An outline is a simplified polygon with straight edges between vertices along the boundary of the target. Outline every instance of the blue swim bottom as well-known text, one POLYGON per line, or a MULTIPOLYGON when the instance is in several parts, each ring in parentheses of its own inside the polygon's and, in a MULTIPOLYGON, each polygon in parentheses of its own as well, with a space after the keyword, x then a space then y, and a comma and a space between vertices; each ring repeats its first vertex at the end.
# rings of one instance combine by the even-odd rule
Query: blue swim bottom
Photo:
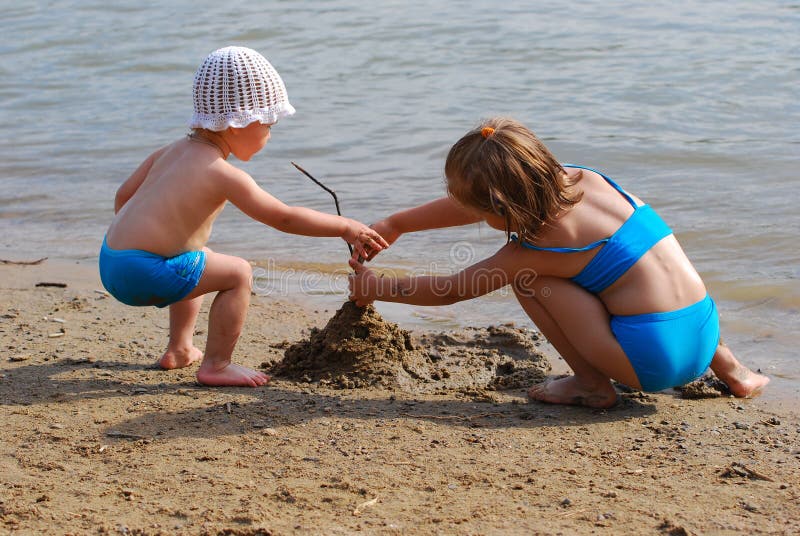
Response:
POLYGON ((678 310, 637 315, 611 317, 611 329, 631 363, 644 391, 656 391, 682 385, 699 377, 708 368, 718 345, 720 333, 718 312, 712 299, 707 295, 701 301, 678 310))
POLYGON ((133 306, 151 306, 164 307, 182 300, 198 285, 206 264, 206 256, 204 251, 192 251, 168 258, 145 251, 136 249, 122 250, 111 249, 104 238, 99 257, 99 269, 102 283, 108 292, 121 302, 133 306))

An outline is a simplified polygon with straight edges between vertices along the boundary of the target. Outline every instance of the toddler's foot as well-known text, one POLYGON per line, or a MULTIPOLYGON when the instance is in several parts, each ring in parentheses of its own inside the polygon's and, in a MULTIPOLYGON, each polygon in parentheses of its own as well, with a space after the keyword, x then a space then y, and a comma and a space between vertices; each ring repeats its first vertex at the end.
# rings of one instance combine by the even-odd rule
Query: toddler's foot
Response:
POLYGON ((746 367, 739 365, 731 374, 726 375, 722 379, 728 387, 734 396, 742 398, 753 398, 759 396, 770 380, 767 376, 762 375, 752 371, 746 367))
POLYGON ((169 370, 186 367, 199 360, 203 357, 203 353, 197 348, 193 346, 187 350, 174 350, 168 349, 160 359, 157 364, 163 369, 169 370))
POLYGON ((542 382, 531 387, 527 392, 529 399, 556 404, 579 405, 594 408, 608 408, 614 405, 617 399, 617 395, 610 381, 598 385, 588 386, 582 383, 574 376, 569 376, 564 378, 542 382))
POLYGON ((211 386, 237 386, 256 387, 265 385, 269 382, 270 377, 262 372, 250 369, 245 367, 230 363, 221 368, 215 368, 211 365, 203 363, 198 370, 196 377, 199 383, 211 386))

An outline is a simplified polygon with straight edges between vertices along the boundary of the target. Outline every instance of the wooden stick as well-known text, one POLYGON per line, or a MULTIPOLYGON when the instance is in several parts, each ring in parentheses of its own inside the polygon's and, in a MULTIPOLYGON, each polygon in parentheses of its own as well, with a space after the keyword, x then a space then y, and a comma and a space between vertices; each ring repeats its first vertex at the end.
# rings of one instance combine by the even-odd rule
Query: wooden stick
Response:
POLYGON ((507 417, 508 415, 504 413, 494 412, 489 413, 484 413, 467 416, 445 415, 432 415, 420 414, 402 413, 401 415, 409 417, 424 419, 449 420, 470 421, 480 418, 491 417, 507 417))
MULTIPOLYGON (((293 161, 292 160, 291 164, 315 183, 327 192, 333 197, 335 203, 337 214, 340 216, 342 216, 340 209, 338 198, 335 192, 323 184, 304 169, 293 161)), ((352 257, 353 251, 352 247, 348 242, 347 244, 348 248, 352 257)))
POLYGON ((48 257, 44 257, 37 260, 31 261, 14 261, 10 260, 0 259, 0 264, 15 265, 36 265, 40 264, 45 261, 48 257))
POLYGON ((741 463, 735 462, 730 466, 733 468, 737 468, 746 473, 751 478, 755 479, 759 479, 771 482, 775 482, 772 478, 745 465, 741 463))

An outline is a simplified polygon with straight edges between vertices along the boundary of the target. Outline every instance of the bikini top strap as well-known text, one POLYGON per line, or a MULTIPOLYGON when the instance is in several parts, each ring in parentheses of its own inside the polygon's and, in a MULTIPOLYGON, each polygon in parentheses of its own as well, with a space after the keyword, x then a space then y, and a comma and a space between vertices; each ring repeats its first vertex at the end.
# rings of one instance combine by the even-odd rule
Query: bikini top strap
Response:
POLYGON ((516 234, 511 234, 511 240, 517 242, 522 246, 531 250, 552 252, 561 253, 570 253, 587 251, 593 249, 602 245, 609 241, 610 238, 606 238, 598 240, 586 246, 578 248, 560 247, 545 247, 537 246, 528 242, 523 242, 519 240, 516 234))
POLYGON ((603 173, 595 169, 588 167, 579 165, 567 164, 562 164, 563 167, 567 167, 587 170, 592 171, 596 173, 602 177, 613 187, 622 195, 626 198, 635 210, 637 208, 637 204, 629 194, 624 190, 613 180, 607 176, 603 173))

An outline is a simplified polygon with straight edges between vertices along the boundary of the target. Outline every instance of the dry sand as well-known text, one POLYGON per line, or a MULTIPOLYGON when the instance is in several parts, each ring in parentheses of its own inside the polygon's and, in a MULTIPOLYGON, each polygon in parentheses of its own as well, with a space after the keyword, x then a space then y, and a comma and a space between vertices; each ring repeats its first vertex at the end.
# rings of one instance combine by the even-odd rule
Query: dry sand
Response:
MULTIPOLYGON (((166 311, 125 307, 96 290, 101 288, 94 269, 52 259, 35 266, 0 265, 0 418, 0 533, 22 534, 799 534, 800 530, 800 425, 795 401, 727 398, 685 399, 678 393, 623 393, 620 403, 608 411, 527 403, 523 386, 549 370, 533 330, 498 325, 447 333, 422 334, 388 330, 399 357, 374 366, 347 359, 348 337, 326 342, 319 338, 336 311, 307 309, 294 302, 254 296, 246 328, 236 352, 237 362, 281 373, 266 388, 206 388, 195 383, 194 369, 165 372, 153 367, 167 340, 166 311), (40 282, 67 283, 65 288, 35 285, 40 282)), ((199 320, 196 344, 203 346, 208 299, 199 320)))

